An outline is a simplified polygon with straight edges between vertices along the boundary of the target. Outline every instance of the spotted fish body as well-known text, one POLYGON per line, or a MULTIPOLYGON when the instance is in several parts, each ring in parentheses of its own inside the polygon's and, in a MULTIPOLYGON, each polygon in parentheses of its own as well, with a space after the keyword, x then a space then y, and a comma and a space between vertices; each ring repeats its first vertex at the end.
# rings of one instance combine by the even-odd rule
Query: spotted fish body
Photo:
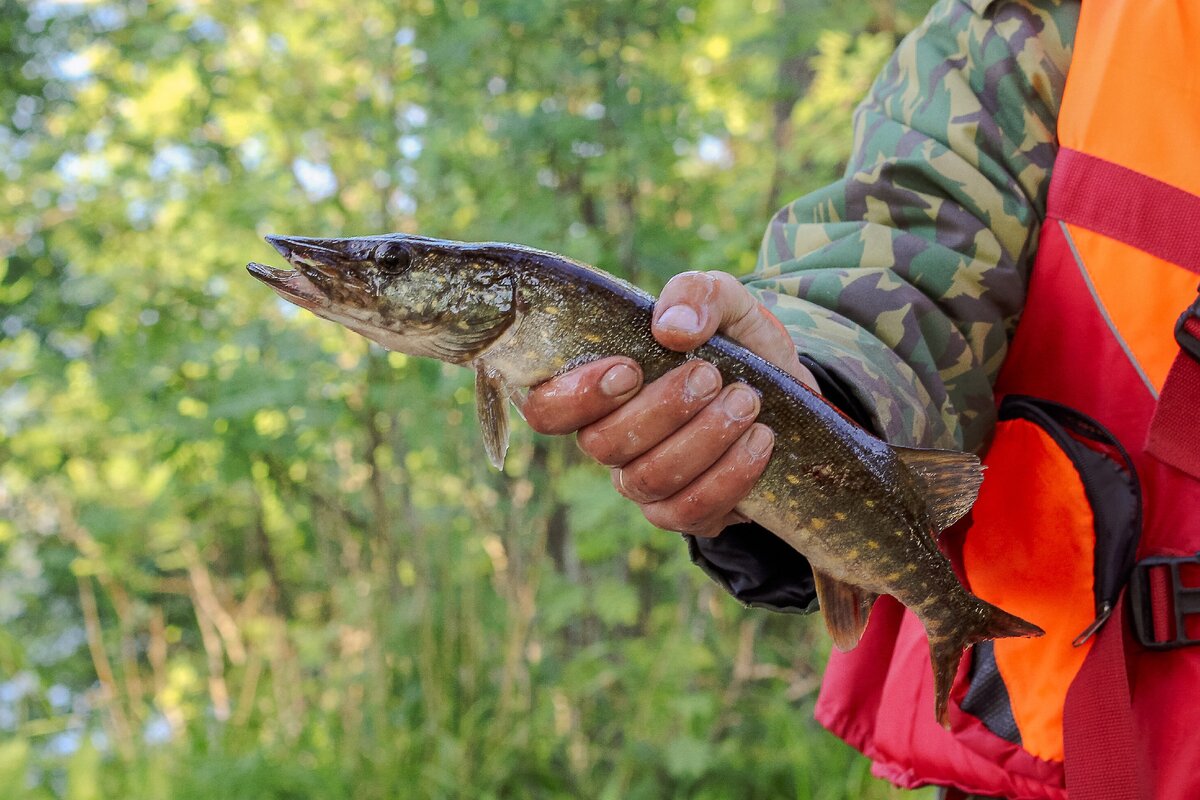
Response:
POLYGON ((253 263, 248 270, 289 301, 350 328, 392 350, 474 367, 477 373, 477 404, 488 456, 499 467, 508 444, 507 399, 516 389, 534 386, 570 368, 610 355, 626 355, 641 364, 647 383, 694 357, 716 365, 726 383, 742 381, 760 393, 760 421, 776 431, 776 444, 764 473, 737 509, 803 553, 812 566, 821 607, 836 645, 845 650, 857 644, 876 596, 889 593, 914 612, 926 627, 933 664, 937 717, 946 724, 949 686, 964 648, 988 638, 1040 635, 1042 630, 975 597, 963 588, 935 541, 936 534, 966 513, 975 499, 983 472, 972 454, 894 447, 870 435, 793 377, 734 342, 718 335, 690 354, 664 349, 651 335, 652 296, 595 268, 549 253, 509 244, 470 244, 397 234, 343 239, 267 237, 295 269, 285 271, 253 263))

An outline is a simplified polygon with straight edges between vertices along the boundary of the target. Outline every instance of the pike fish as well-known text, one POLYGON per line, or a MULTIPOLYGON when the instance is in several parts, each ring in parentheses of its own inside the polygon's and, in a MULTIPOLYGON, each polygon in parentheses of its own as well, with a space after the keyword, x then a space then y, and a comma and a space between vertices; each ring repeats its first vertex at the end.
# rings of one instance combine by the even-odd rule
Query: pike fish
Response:
POLYGON ((717 336, 689 354, 674 352, 659 345, 650 332, 653 296, 596 268, 550 253, 511 244, 455 242, 402 234, 332 239, 267 236, 291 269, 249 263, 248 271, 287 301, 355 331, 387 349, 475 368, 478 416, 489 461, 500 467, 509 439, 507 404, 512 392, 538 384, 575 366, 611 355, 629 356, 641 364, 647 383, 690 359, 701 358, 717 366, 725 383, 744 381, 761 395, 760 421, 776 431, 776 444, 765 471, 737 510, 787 542, 811 562, 820 607, 835 645, 844 651, 858 644, 875 599, 889 593, 916 614, 927 631, 934 679, 935 715, 946 726, 949 689, 963 651, 975 643, 999 637, 1041 635, 1043 630, 972 595, 960 583, 934 537, 969 511, 982 481, 982 469, 975 454, 891 446, 861 429, 820 396, 782 370, 727 338, 717 336))

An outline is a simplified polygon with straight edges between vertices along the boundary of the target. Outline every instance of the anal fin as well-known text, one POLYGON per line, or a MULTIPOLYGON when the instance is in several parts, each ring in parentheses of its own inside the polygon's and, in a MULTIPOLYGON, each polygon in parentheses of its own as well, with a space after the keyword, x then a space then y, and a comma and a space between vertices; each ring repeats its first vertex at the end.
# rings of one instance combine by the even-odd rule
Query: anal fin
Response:
POLYGON ((867 590, 834 578, 814 569, 814 580, 819 604, 835 646, 842 651, 851 650, 857 645, 866 627, 871 609, 878 595, 867 590))
POLYGON ((502 469, 509 441, 508 389, 501 376, 477 361, 476 366, 476 408, 486 454, 490 463, 498 470, 502 469))

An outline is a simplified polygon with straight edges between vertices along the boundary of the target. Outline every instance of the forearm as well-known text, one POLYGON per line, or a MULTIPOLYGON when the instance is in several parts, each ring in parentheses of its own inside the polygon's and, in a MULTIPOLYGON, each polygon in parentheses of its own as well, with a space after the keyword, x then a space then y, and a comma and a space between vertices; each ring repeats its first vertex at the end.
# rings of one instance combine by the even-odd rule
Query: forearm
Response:
POLYGON ((1055 124, 1073 41, 1078 5, 1038 1, 978 3, 943 0, 901 45, 856 114, 854 153, 842 181, 784 207, 768 227, 756 271, 746 283, 787 326, 800 351, 825 367, 868 411, 874 428, 892 442, 976 449, 994 421, 992 386, 1020 312, 1056 149, 1055 124))

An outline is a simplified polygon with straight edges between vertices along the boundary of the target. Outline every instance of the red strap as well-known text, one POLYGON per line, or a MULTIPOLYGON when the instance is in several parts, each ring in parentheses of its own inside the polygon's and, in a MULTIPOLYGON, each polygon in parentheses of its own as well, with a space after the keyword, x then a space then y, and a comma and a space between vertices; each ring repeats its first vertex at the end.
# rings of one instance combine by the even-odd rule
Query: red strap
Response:
POLYGON ((1200 197, 1151 177, 1103 159, 1064 147, 1060 149, 1055 161, 1047 203, 1047 215, 1103 234, 1200 274, 1200 227, 1180 221, 1200 219, 1200 197))
MULTIPOLYGON (((1200 480, 1200 383, 1200 360, 1182 349, 1174 360, 1162 389, 1149 430, 1145 450, 1158 459, 1200 480)), ((1200 316, 1191 316, 1184 319, 1182 334, 1200 342, 1200 316)))
POLYGON ((1154 638, 1155 642, 1167 642, 1173 639, 1175 635, 1173 622, 1172 585, 1170 581, 1170 566, 1153 566, 1146 569, 1149 582, 1151 618, 1154 638))
MULTIPOLYGON (((1200 219, 1200 197, 1184 190, 1106 160, 1067 148, 1061 148, 1056 159, 1048 198, 1047 215, 1087 228, 1200 274, 1200 225, 1180 225, 1178 221, 1200 219)), ((1200 358, 1181 351, 1174 361, 1162 389, 1146 443, 1146 450, 1159 460, 1200 479, 1200 358)), ((1184 331, 1200 344, 1200 305, 1192 307, 1197 313, 1185 321, 1184 331)))
POLYGON ((1064 766, 1068 796, 1072 800, 1140 800, 1148 796, 1141 785, 1138 770, 1131 701, 1124 655, 1125 624, 1124 615, 1125 596, 1123 591, 1112 616, 1100 631, 1081 669, 1068 691, 1064 709, 1064 766))

